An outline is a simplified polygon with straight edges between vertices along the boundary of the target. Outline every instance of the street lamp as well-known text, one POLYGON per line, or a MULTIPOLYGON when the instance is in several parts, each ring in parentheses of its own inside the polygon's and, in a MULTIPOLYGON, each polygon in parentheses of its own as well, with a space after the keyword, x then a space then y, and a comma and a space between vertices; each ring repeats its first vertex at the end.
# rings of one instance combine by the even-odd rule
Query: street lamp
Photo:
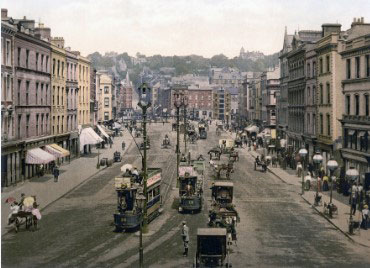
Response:
POLYGON ((329 203, 331 204, 332 202, 332 195, 333 185, 334 179, 333 181, 334 175, 334 173, 337 168, 338 168, 338 164, 336 160, 332 159, 327 162, 327 166, 330 172, 331 184, 330 201, 329 203))
MULTIPOLYGON (((143 143, 144 149, 143 147, 144 154, 143 152, 142 166, 143 172, 144 196, 147 196, 147 176, 148 178, 147 169, 147 135, 146 128, 147 110, 151 105, 150 99, 150 95, 149 94, 151 89, 148 87, 146 83, 143 83, 139 88, 140 100, 138 104, 138 106, 142 109, 143 113, 143 143)), ((148 230, 147 226, 148 222, 147 215, 147 203, 145 200, 143 210, 143 231, 145 234, 148 230)))
POLYGON ((319 167, 323 160, 323 158, 319 151, 317 151, 313 157, 313 161, 315 165, 315 169, 317 181, 316 192, 314 205, 317 206, 318 206, 319 200, 319 195, 318 191, 319 185, 319 180, 318 171, 319 167))
POLYGON ((180 115, 181 100, 182 94, 183 93, 178 90, 176 90, 174 94, 174 105, 176 108, 176 116, 177 122, 176 126, 177 138, 176 150, 177 158, 177 181, 179 178, 179 171, 180 153, 180 146, 179 133, 180 115))
POLYGON ((304 192, 304 175, 306 167, 306 157, 308 153, 308 151, 304 148, 303 148, 299 150, 299 154, 302 160, 302 168, 303 166, 302 175, 302 189, 301 193, 303 196, 304 192))
POLYGON ((143 266, 143 243, 142 239, 143 227, 143 211, 147 200, 146 199, 146 198, 142 192, 141 192, 137 194, 136 199, 136 203, 141 212, 140 217, 140 236, 139 255, 139 259, 140 267, 142 268, 143 266))
POLYGON ((184 152, 186 155, 187 147, 187 142, 186 138, 187 132, 186 117, 187 109, 186 109, 188 105, 188 100, 187 96, 183 93, 181 103, 183 105, 184 111, 184 136, 185 152, 184 152))
POLYGON ((352 214, 352 205, 353 199, 352 201, 353 195, 353 191, 352 187, 354 182, 358 179, 359 175, 359 173, 354 167, 350 167, 349 170, 346 171, 346 177, 349 179, 350 183, 351 190, 350 199, 350 209, 349 228, 349 234, 353 235, 354 224, 352 214))

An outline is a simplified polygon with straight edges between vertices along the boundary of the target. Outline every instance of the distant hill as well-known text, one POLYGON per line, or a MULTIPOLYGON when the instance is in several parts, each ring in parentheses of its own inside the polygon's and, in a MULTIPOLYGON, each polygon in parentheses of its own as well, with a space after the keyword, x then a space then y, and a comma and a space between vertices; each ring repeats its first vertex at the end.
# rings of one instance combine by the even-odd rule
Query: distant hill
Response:
POLYGON ((148 57, 139 53, 134 56, 136 57, 130 56, 125 52, 121 54, 114 52, 106 53, 103 57, 99 52, 95 52, 87 56, 91 61, 94 68, 98 70, 107 70, 123 80, 128 70, 131 78, 136 85, 138 82, 140 73, 145 66, 156 72, 160 72, 165 69, 174 68, 175 72, 175 75, 187 74, 187 73, 203 75, 207 75, 209 67, 236 67, 241 71, 253 71, 260 72, 274 66, 278 65, 279 61, 278 57, 278 53, 264 56, 255 60, 247 58, 235 57, 231 59, 222 54, 216 55, 211 58, 206 58, 197 55, 181 56, 167 56, 155 55, 148 57))

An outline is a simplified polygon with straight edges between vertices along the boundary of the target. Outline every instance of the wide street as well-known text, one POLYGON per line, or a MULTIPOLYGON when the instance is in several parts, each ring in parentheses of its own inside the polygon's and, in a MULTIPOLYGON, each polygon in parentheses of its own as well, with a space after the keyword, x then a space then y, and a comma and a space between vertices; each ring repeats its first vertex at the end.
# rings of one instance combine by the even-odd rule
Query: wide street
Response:
MULTIPOLYGON (((254 172, 253 159, 246 149, 239 149, 240 161, 235 163, 235 171, 231 177, 234 184, 234 200, 241 220, 237 227, 237 242, 232 248, 231 261, 234 267, 284 267, 288 266, 301 267, 370 267, 369 249, 353 243, 311 208, 292 188, 270 173, 254 172)), ((116 194, 114 188, 114 177, 120 174, 120 167, 125 163, 131 163, 141 169, 141 159, 137 148, 133 142, 121 163, 117 163, 92 177, 80 186, 52 204, 42 211, 43 217, 38 231, 32 232, 23 230, 18 233, 10 232, 2 237, 2 267, 138 267, 138 253, 139 237, 133 233, 114 233, 113 214, 116 210, 116 194)), ((170 124, 152 124, 148 126, 151 145, 148 156, 149 167, 162 167, 162 183, 163 213, 149 225, 150 234, 144 237, 144 266, 149 267, 191 267, 196 249, 196 228, 207 226, 208 210, 212 172, 208 164, 205 175, 204 208, 199 214, 179 214, 177 210, 178 189, 176 187, 176 156, 174 152, 176 139, 176 133, 172 131, 170 124), (186 220, 190 229, 190 242, 189 257, 182 257, 183 248, 180 233, 181 220, 186 220), (170 133, 172 149, 161 149, 160 145, 165 133, 170 133)), ((198 140, 196 144, 189 145, 193 158, 201 154, 206 155, 208 150, 218 143, 214 125, 210 129, 207 140, 198 140)), ((223 132, 221 138, 231 135, 223 132)), ((183 145, 183 135, 180 141, 183 145)))

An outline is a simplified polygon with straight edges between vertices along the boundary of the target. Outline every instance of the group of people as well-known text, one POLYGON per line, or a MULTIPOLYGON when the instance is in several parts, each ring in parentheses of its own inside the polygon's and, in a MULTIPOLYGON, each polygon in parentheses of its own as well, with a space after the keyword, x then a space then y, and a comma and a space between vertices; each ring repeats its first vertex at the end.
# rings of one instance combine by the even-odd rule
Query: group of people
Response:
POLYGON ((21 193, 20 201, 18 203, 16 200, 12 200, 10 207, 10 213, 8 216, 8 225, 10 225, 18 215, 21 212, 29 212, 33 214, 38 220, 41 219, 41 214, 38 208, 39 205, 37 204, 35 195, 27 198, 32 198, 31 200, 32 204, 27 206, 24 203, 24 199, 25 201, 26 197, 24 193, 21 193))

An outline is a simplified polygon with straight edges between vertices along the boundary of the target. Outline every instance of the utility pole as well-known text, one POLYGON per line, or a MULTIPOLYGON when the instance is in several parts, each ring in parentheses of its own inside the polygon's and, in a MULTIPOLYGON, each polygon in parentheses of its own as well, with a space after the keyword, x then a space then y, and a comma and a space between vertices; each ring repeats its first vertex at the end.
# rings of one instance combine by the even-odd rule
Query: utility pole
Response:
POLYGON ((187 105, 185 101, 185 97, 184 95, 182 102, 182 103, 184 110, 184 136, 185 152, 184 151, 185 155, 187 151, 187 132, 186 117, 186 111, 187 113, 186 109, 187 105))

